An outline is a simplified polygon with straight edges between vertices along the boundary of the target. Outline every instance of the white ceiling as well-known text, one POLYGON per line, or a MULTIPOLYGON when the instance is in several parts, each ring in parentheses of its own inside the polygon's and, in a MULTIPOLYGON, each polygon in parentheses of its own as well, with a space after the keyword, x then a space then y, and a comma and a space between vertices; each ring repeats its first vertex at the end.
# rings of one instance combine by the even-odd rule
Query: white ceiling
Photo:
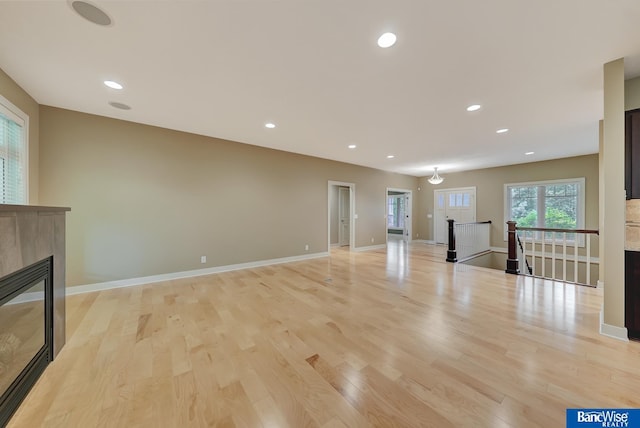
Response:
POLYGON ((640 0, 421 0, 318 0, 92 1, 111 17, 114 24, 105 28, 86 21, 74 12, 68 1, 0 1, 0 67, 41 104, 75 110, 419 176, 430 175, 434 166, 439 166, 441 173, 593 153, 598 151, 598 120, 602 118, 602 65, 607 62, 625 56, 627 77, 640 75, 640 0), (375 45, 379 34, 393 30, 399 39, 394 47, 384 50, 375 45), (105 87, 101 81, 112 78, 126 86, 121 92, 105 87), (132 106, 125 112, 108 105, 111 100, 132 106), (473 103, 483 104, 480 112, 468 113, 465 107, 473 103), (263 126, 270 120, 278 125, 271 131, 263 126), (503 126, 511 129, 501 136, 494 132, 503 126))

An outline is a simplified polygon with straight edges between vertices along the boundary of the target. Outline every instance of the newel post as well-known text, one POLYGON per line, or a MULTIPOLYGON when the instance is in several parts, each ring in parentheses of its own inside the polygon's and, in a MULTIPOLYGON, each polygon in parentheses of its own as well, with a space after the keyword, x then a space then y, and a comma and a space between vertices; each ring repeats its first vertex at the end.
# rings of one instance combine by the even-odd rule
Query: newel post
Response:
POLYGON ((507 221, 508 229, 508 253, 506 273, 515 274, 519 274, 519 263, 517 253, 516 221, 507 221))
POLYGON ((453 262, 453 263, 457 262, 457 255, 455 243, 455 234, 454 225, 455 219, 447 219, 448 225, 448 246, 447 257, 446 261, 449 262, 453 262))

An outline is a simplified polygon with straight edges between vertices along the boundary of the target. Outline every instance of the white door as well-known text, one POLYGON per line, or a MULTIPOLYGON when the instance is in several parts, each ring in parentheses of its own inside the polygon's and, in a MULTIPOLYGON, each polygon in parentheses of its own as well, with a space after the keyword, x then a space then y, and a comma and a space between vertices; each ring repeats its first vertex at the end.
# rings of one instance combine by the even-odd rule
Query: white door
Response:
POLYGON ((350 245, 350 189, 345 187, 339 187, 338 209, 339 221, 339 246, 346 246, 350 245))
POLYGON ((411 193, 405 193, 404 195, 405 201, 405 205, 404 203, 405 210, 404 214, 405 218, 404 223, 404 239, 409 243, 412 239, 412 223, 411 214, 412 208, 411 193))
POLYGON ((434 190, 434 240, 438 243, 447 243, 448 237, 448 219, 454 219, 457 223, 476 222, 476 187, 470 187, 468 188, 434 190))

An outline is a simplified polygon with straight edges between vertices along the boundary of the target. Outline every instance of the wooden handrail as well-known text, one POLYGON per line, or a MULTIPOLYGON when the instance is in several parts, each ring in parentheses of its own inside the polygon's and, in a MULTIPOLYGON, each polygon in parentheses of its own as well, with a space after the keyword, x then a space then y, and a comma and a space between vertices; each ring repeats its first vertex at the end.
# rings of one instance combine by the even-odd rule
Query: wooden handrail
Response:
POLYGON ((490 224, 493 222, 490 220, 488 221, 481 221, 475 222, 459 223, 455 223, 456 226, 463 225, 481 224, 490 224))
POLYGON ((547 228, 525 227, 516 226, 516 230, 531 231, 552 232, 565 233, 563 232, 570 233, 575 233, 594 234, 599 235, 599 230, 581 229, 569 229, 547 228))

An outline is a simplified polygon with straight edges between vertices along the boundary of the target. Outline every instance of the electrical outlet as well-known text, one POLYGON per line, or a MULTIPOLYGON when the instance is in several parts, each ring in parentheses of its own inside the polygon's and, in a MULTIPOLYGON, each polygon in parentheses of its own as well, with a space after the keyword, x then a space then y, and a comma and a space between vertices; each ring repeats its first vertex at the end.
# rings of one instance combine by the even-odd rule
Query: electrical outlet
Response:
POLYGON ((305 244, 305 251, 308 251, 309 249, 309 245, 307 244, 305 244))
POLYGON ((371 243, 374 243, 374 237, 371 237, 371 243))
POLYGON ((420 234, 416 233, 416 238, 420 236, 418 235, 420 234))
POLYGON ((200 262, 203 264, 206 263, 207 259, 207 257, 205 256, 201 256, 200 262))

